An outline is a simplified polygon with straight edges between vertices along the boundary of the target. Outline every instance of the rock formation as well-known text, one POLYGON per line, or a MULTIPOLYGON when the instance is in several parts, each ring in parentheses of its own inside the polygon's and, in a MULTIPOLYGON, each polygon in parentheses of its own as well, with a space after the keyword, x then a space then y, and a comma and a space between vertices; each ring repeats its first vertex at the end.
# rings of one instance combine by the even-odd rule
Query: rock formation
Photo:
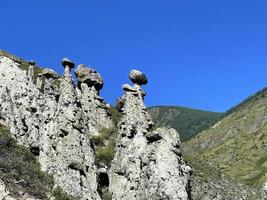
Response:
POLYGON ((151 129, 153 124, 144 104, 144 98, 145 94, 140 85, 147 83, 147 77, 141 72, 136 70, 132 70, 129 77, 134 84, 134 87, 127 84, 123 85, 124 95, 119 101, 123 116, 118 126, 119 127, 116 153, 109 172, 110 186, 110 191, 114 200, 143 199, 190 199, 189 176, 191 172, 191 168, 185 165, 180 152, 180 142, 178 133, 173 129, 158 129, 154 131, 151 129))
POLYGON ((62 63, 65 69, 64 75, 61 79, 53 70, 45 69, 38 76, 35 84, 33 69, 34 63, 29 64, 28 74, 21 70, 18 63, 6 57, 1 56, 0 59, 0 106, 1 116, 10 127, 12 135, 17 139, 19 143, 30 148, 33 153, 37 156, 41 164, 42 169, 53 174, 56 184, 69 194, 82 199, 100 199, 97 190, 97 170, 94 161, 94 153, 90 141, 91 135, 96 134, 104 127, 108 127, 112 126, 112 122, 105 109, 100 106, 104 104, 98 95, 99 88, 95 89, 94 85, 89 85, 81 81, 80 88, 76 88, 73 83, 71 73, 70 73, 75 64, 68 59, 63 59, 62 63))
MULTIPOLYGON (((42 170, 46 171, 54 176, 55 186, 59 186, 70 195, 82 200, 96 200, 101 199, 98 190, 99 175, 102 169, 96 169, 94 148, 91 141, 92 136, 98 136, 102 129, 112 129, 114 125, 107 110, 108 106, 104 102, 103 98, 98 95, 103 86, 103 79, 95 70, 84 65, 79 65, 75 72, 78 84, 74 85, 71 71, 75 65, 71 60, 65 58, 61 61, 64 68, 64 76, 60 77, 51 69, 36 70, 35 62, 24 63, 25 71, 21 67, 22 62, 0 55, 0 118, 9 126, 12 136, 22 145, 27 146, 40 162, 42 170)), ((190 199, 189 183, 190 167, 186 166, 181 156, 179 136, 175 130, 162 128, 152 131, 153 123, 147 111, 143 101, 145 93, 140 86, 148 82, 144 73, 133 69, 129 76, 134 86, 126 84, 122 87, 125 93, 119 101, 119 108, 122 112, 123 116, 118 126, 118 137, 116 147, 116 153, 109 174, 109 188, 114 200, 165 199, 190 199)), ((3 184, 0 183, 0 190, 6 191, 4 195, 9 195, 3 184)))

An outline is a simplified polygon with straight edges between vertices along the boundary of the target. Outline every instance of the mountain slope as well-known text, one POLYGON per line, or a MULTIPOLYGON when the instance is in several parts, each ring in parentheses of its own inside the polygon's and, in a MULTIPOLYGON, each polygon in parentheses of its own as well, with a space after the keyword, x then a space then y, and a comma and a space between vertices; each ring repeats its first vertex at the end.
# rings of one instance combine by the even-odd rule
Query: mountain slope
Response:
POLYGON ((251 188, 261 189, 267 181, 267 111, 267 90, 263 89, 244 101, 237 106, 230 110, 229 114, 219 122, 209 129, 201 133, 194 138, 188 141, 183 144, 183 150, 188 162, 192 163, 197 160, 206 164, 210 167, 218 169, 218 172, 251 188))
POLYGON ((188 108, 176 106, 157 106, 148 108, 156 127, 169 126, 177 130, 180 135, 182 141, 185 141, 191 138, 198 133, 208 128, 223 117, 223 113, 205 111, 188 108))

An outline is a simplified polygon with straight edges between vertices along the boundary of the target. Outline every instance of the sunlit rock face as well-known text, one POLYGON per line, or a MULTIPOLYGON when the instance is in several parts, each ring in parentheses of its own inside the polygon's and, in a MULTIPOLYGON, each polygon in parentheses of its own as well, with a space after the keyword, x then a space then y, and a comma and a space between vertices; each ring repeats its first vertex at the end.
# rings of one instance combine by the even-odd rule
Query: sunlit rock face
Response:
MULTIPOLYGON (((22 145, 27 146, 40 162, 42 170, 46 171, 53 175, 55 182, 55 186, 59 186, 68 194, 83 200, 101 200, 98 190, 98 171, 95 161, 95 154, 91 139, 105 129, 113 128, 113 123, 103 98, 98 95, 103 85, 103 79, 95 70, 80 64, 75 72, 78 85, 74 85, 71 71, 76 66, 70 59, 65 58, 61 61, 65 71, 62 77, 50 69, 39 69, 37 74, 35 62, 24 63, 24 69, 19 61, 0 55, 0 119, 8 126, 13 137, 22 145)), ((122 113, 122 117, 118 125, 118 136, 116 144, 116 152, 110 168, 104 171, 109 174, 107 180, 113 200, 168 199, 190 199, 189 180, 191 168, 185 165, 180 152, 180 140, 176 130, 164 128, 152 130, 153 123, 144 104, 144 98, 146 94, 140 86, 148 83, 146 75, 138 70, 132 70, 129 76, 134 85, 123 84, 124 95, 118 101, 117 107, 122 113)), ((8 193, 4 185, 0 189, 8 193)))
POLYGON ((119 124, 118 138, 116 146, 117 150, 109 172, 110 186, 110 191, 114 200, 139 199, 190 199, 189 177, 191 172, 191 168, 185 165, 180 152, 180 141, 178 133, 173 129, 169 129, 163 128, 152 131, 153 124, 144 104, 144 98, 145 94, 140 85, 147 83, 147 77, 141 72, 133 69, 129 76, 134 84, 133 87, 127 84, 123 85, 124 95, 119 100, 119 107, 123 114, 123 116, 119 124))
POLYGON ((37 156, 41 164, 41 168, 49 173, 53 174, 56 185, 60 186, 67 193, 81 199, 100 199, 97 190, 97 171, 94 162, 94 152, 90 142, 90 136, 97 133, 104 127, 109 127, 113 126, 110 118, 106 110, 102 107, 103 101, 99 95, 99 88, 82 82, 79 88, 74 85, 72 79, 71 70, 74 66, 74 63, 68 59, 63 59, 62 63, 65 69, 64 76, 60 78, 53 70, 45 69, 35 77, 33 69, 35 62, 30 62, 28 72, 21 69, 19 63, 7 57, 0 56, 0 108, 1 118, 10 127, 11 133, 17 140, 21 144, 30 148, 33 153, 37 156))

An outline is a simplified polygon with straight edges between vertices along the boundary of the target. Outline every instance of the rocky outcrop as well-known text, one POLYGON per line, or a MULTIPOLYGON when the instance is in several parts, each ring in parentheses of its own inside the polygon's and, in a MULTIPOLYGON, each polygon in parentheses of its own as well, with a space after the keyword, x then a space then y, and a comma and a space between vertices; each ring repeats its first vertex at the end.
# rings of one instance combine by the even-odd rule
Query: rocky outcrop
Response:
POLYGON ((42 135, 41 141, 45 141, 41 146, 41 153, 39 157, 42 165, 43 169, 54 175, 55 182, 65 191, 68 191, 68 194, 83 199, 100 199, 100 198, 97 192, 97 186, 96 181, 97 179, 96 168, 94 164, 94 153, 90 143, 90 133, 86 126, 86 121, 83 120, 83 113, 79 103, 74 85, 72 81, 72 76, 70 71, 74 66, 70 60, 64 59, 62 63, 65 68, 65 72, 60 85, 59 91, 60 95, 57 103, 55 98, 49 98, 54 100, 54 105, 56 105, 56 111, 51 121, 44 125, 44 130, 46 130, 42 135))
POLYGON ((145 74, 137 70, 132 70, 129 75, 130 80, 135 84, 142 85, 146 85, 148 81, 147 78, 145 74))
POLYGON ((91 134, 98 135, 102 128, 111 128, 113 125, 110 117, 107 111, 107 107, 105 103, 103 98, 99 95, 99 91, 103 86, 103 81, 100 75, 93 69, 85 66, 81 63, 75 71, 78 83, 77 93, 80 104, 89 127, 88 129, 91 130, 91 134))
POLYGON ((101 88, 102 89, 104 83, 102 78, 98 72, 93 69, 88 67, 83 64, 80 64, 76 70, 75 69, 75 74, 77 78, 78 84, 85 83, 90 87, 94 86, 94 87, 98 92, 101 88))
POLYGON ((31 149, 32 153, 37 156, 41 164, 41 168, 53 175, 56 185, 60 186, 64 191, 73 196, 82 199, 100 199, 97 190, 97 170, 94 161, 94 152, 90 140, 91 136, 98 133, 102 128, 113 126, 111 119, 106 110, 105 104, 99 95, 99 89, 92 85, 88 85, 88 82, 81 81, 78 88, 73 84, 71 70, 74 66, 73 62, 66 58, 61 61, 65 69, 64 75, 61 79, 53 70, 48 69, 44 69, 38 74, 37 78, 34 77, 35 71, 34 61, 29 63, 28 73, 20 69, 20 64, 13 60, 4 56, 0 56, 0 109, 1 117, 7 124, 10 127, 11 133, 17 140, 21 144, 31 149))
MULTIPOLYGON (((110 169, 106 166, 95 166, 95 150, 91 140, 103 130, 116 130, 108 110, 109 107, 98 94, 103 86, 103 79, 95 70, 84 65, 79 65, 75 72, 78 84, 74 85, 71 71, 76 65, 67 58, 62 59, 65 74, 61 77, 51 69, 37 69, 34 61, 27 62, 0 55, 0 120, 9 126, 12 136, 22 145, 27 146, 38 159, 41 165, 41 169, 53 175, 55 183, 55 187, 59 186, 67 193, 82 200, 96 200, 101 199, 98 191, 103 194, 102 185, 106 191, 108 186, 114 200, 165 199, 190 199, 189 177, 191 168, 185 165, 180 152, 180 137, 174 129, 163 129, 152 130, 153 123, 144 104, 144 98, 146 94, 140 86, 148 83, 146 75, 137 70, 132 70, 129 76, 134 85, 123 84, 124 96, 119 99, 117 107, 123 115, 118 125, 118 135, 115 156, 110 169)), ((8 191, 0 183, 0 189, 2 188, 4 195, 8 195, 8 191)))
POLYGON ((151 118, 147 111, 143 101, 145 93, 139 85, 148 83, 144 80, 145 74, 134 69, 129 76, 135 86, 123 85, 124 95, 119 101, 123 115, 118 127, 119 127, 116 153, 109 172, 110 190, 113 200, 144 199, 190 199, 189 176, 191 172, 191 168, 185 165, 180 152, 180 141, 177 132, 173 129, 158 129, 152 132, 152 123, 151 118))

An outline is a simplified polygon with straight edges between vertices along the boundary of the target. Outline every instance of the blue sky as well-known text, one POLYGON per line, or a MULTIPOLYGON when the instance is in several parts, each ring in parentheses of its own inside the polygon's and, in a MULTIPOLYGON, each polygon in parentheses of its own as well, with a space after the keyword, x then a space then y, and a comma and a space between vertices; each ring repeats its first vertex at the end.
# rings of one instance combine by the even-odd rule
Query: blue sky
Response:
POLYGON ((149 84, 143 88, 148 92, 146 99, 146 105, 178 105, 214 111, 224 111, 267 85, 267 0, 246 1, 242 0, 185 0, 125 0, 121 1, 113 0, 22 0, 0 0, 1 9, 0 40, 0 48, 26 59, 34 59, 39 65, 53 68, 61 74, 63 70, 60 64, 61 57, 69 57, 77 64, 83 63, 93 67, 104 77, 105 85, 101 93, 108 103, 114 104, 116 98, 122 95, 121 84, 129 82, 128 77, 129 71, 134 68, 144 71, 149 79, 149 84))

